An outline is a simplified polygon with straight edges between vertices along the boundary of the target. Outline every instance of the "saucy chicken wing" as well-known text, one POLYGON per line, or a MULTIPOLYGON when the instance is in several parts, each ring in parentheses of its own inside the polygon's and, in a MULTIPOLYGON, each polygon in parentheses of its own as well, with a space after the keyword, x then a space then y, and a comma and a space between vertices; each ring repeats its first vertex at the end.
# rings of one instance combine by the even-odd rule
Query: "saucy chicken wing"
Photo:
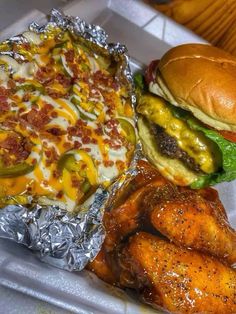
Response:
POLYGON ((147 233, 141 232, 131 237, 128 244, 124 247, 118 255, 120 270, 120 283, 125 287, 133 288, 138 290, 145 302, 151 304, 155 307, 161 306, 174 313, 222 313, 227 314, 232 313, 236 313, 236 272, 232 269, 224 265, 214 258, 195 251, 187 250, 160 238, 147 233))
MULTIPOLYGON (((226 214, 222 205, 218 198, 210 200, 203 197, 198 193, 190 191, 187 193, 178 194, 171 200, 164 200, 162 201, 150 210, 150 218, 151 222, 156 229, 176 244, 182 246, 202 251, 220 258, 230 265, 236 264, 236 233, 230 226, 226 214)), ((217 192, 211 188, 211 197, 217 192)))
POLYGON ((236 249, 235 244, 235 231, 230 227, 224 208, 219 199, 217 191, 210 188, 194 191, 187 188, 177 187, 162 177, 152 166, 142 161, 139 165, 140 169, 139 173, 131 182, 128 188, 123 195, 123 201, 118 200, 117 205, 110 211, 105 212, 104 221, 106 236, 102 249, 96 258, 87 267, 105 281, 121 287, 129 287, 139 291, 144 301, 155 307, 161 306, 175 313, 221 313, 227 314, 236 313, 236 271, 225 264, 235 264, 236 249))

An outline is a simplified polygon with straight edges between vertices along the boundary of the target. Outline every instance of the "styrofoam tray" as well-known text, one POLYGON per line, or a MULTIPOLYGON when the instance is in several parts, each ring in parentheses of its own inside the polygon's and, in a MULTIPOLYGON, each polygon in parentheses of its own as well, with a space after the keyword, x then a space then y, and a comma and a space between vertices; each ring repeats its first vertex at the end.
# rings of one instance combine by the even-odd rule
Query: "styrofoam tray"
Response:
MULTIPOLYGON (((120 290, 105 284, 89 272, 71 273, 58 269, 42 263, 26 248, 6 240, 0 239, 0 284, 6 287, 14 289, 75 313, 106 314, 131 314, 158 313, 150 308, 143 305, 120 290)), ((83 0, 69 3, 63 10, 68 15, 80 16, 88 22, 101 25, 108 33, 110 42, 120 42, 126 44, 129 51, 133 71, 147 64, 153 59, 157 59, 172 46, 188 42, 205 42, 189 31, 145 5, 141 1, 129 0, 83 0)), ((227 210, 232 225, 236 228, 236 183, 225 183, 218 187, 221 198, 227 210)), ((45 19, 44 13, 34 10, 0 34, 0 39, 22 32, 31 21, 35 20, 42 23, 45 19)), ((1 307, 0 313, 5 312, 1 307)), ((17 313, 22 313, 20 309, 17 313)))

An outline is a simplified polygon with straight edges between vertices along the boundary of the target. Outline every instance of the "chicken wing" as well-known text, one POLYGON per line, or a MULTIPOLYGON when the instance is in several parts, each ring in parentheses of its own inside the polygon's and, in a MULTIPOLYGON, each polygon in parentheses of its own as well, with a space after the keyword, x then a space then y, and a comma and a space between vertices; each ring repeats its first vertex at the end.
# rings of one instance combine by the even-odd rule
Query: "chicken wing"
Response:
POLYGON ((161 306, 176 313, 236 313, 236 274, 234 270, 225 265, 221 261, 231 264, 235 262, 235 231, 230 228, 225 211, 215 190, 210 188, 196 191, 181 187, 176 187, 161 176, 144 162, 140 163, 141 170, 131 183, 125 193, 121 193, 123 200, 118 200, 115 207, 104 214, 104 223, 106 231, 106 237, 101 251, 94 261, 88 265, 88 269, 92 270, 103 280, 121 287, 130 287, 138 290, 146 303, 149 303, 156 307, 161 306), (156 229, 166 238, 162 239, 149 233, 155 234, 156 229), (222 258, 220 262, 210 255, 222 258), (169 240, 175 242, 170 244, 169 240))
POLYGON ((184 249, 150 234, 142 232, 131 237, 128 243, 118 255, 120 270, 120 282, 125 287, 133 288, 138 290, 145 302, 151 304, 155 307, 161 306, 174 313, 218 313, 223 314, 236 313, 236 271, 226 266, 213 257, 194 251, 184 249))
POLYGON ((230 226, 224 209, 218 197, 213 197, 216 191, 212 189, 210 194, 210 190, 201 192, 198 193, 190 191, 181 193, 177 195, 172 199, 162 201, 149 212, 151 222, 155 228, 172 241, 178 245, 202 251, 220 258, 230 265, 236 264, 236 233, 230 226))
MULTIPOLYGON (((108 252, 113 250, 114 246, 122 241, 126 237, 133 233, 143 226, 145 217, 146 207, 143 206, 142 202, 145 195, 155 195, 155 202, 157 202, 157 196, 161 199, 168 199, 169 196, 173 194, 175 189, 173 185, 165 180, 163 177, 159 176, 155 180, 140 188, 136 191, 122 204, 110 212, 106 212, 104 216, 104 223, 107 235, 105 239, 105 247, 108 252)), ((154 197, 153 200, 154 203, 154 197)))
POLYGON ((109 264, 108 263, 106 255, 106 252, 103 246, 99 253, 93 261, 88 264, 86 268, 91 271, 95 273, 99 278, 110 284, 116 284, 117 281, 115 276, 112 271, 109 264))

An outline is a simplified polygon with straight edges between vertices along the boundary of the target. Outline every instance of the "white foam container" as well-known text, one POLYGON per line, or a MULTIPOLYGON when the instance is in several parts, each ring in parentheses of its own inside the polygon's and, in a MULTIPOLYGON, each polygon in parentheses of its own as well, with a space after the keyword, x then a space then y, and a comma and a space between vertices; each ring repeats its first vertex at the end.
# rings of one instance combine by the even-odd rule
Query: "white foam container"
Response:
MULTIPOLYGON (((122 291, 104 283, 88 272, 72 273, 55 268, 40 262, 33 253, 24 247, 0 238, 0 285, 0 313, 22 313, 26 314, 41 313, 66 313, 70 312, 84 314, 131 314, 158 313, 149 307, 141 304, 133 297, 126 294, 122 291), (22 293, 27 296, 23 297, 22 293)), ((70 2, 63 8, 64 13, 80 17, 90 23, 101 25, 108 33, 110 42, 120 42, 126 45, 129 51, 133 71, 137 70, 154 59, 161 57, 170 47, 187 42, 204 42, 204 40, 137 0, 83 0, 70 2)), ((224 205, 227 211, 232 226, 236 227, 236 183, 223 183, 217 187, 224 205)), ((34 10, 29 12, 22 18, 0 33, 0 40, 24 31, 30 22, 35 21, 42 23, 47 19, 40 10, 34 10)))

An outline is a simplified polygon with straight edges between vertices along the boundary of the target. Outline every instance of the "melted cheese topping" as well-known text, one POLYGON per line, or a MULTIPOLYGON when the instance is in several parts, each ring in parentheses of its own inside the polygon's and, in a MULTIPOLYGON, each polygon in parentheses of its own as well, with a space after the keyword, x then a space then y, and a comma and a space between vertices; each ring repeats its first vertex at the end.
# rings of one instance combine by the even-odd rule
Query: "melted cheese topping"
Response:
MULTIPOLYGON (((14 51, 24 55, 25 61, 21 63, 8 56, 0 56, 0 65, 4 67, 0 79, 1 94, 6 95, 2 106, 0 103, 0 128, 13 131, 28 139, 32 147, 28 158, 23 161, 30 164, 33 169, 15 172, 14 168, 12 177, 1 177, 1 162, 0 166, 0 197, 23 195, 30 195, 37 199, 43 197, 42 199, 62 202, 68 210, 73 210, 77 205, 86 200, 86 195, 101 185, 107 186, 128 167, 135 145, 123 130, 118 118, 130 119, 132 128, 134 115, 127 87, 123 81, 118 80, 114 73, 114 61, 109 60, 110 56, 102 57, 108 53, 101 49, 101 56, 84 42, 74 40, 69 33, 49 35, 42 38, 28 32, 24 36, 29 40, 28 44, 17 45, 14 51), (111 72, 108 65, 112 66, 111 72)), ((0 138, 0 146, 5 144, 6 140, 0 138)), ((19 165, 22 161, 15 161, 19 165)), ((117 61, 117 70, 120 65, 117 61)), ((14 150, 14 146, 8 149, 14 150)))
POLYGON ((180 148, 187 152, 190 157, 194 158, 195 161, 205 173, 210 173, 214 172, 219 168, 221 161, 219 153, 215 147, 214 143, 206 138, 201 132, 197 131, 191 129, 185 121, 175 117, 167 103, 162 99, 158 97, 149 94, 142 97, 138 106, 137 110, 151 121, 155 123, 164 128, 167 133, 176 139, 180 148))

